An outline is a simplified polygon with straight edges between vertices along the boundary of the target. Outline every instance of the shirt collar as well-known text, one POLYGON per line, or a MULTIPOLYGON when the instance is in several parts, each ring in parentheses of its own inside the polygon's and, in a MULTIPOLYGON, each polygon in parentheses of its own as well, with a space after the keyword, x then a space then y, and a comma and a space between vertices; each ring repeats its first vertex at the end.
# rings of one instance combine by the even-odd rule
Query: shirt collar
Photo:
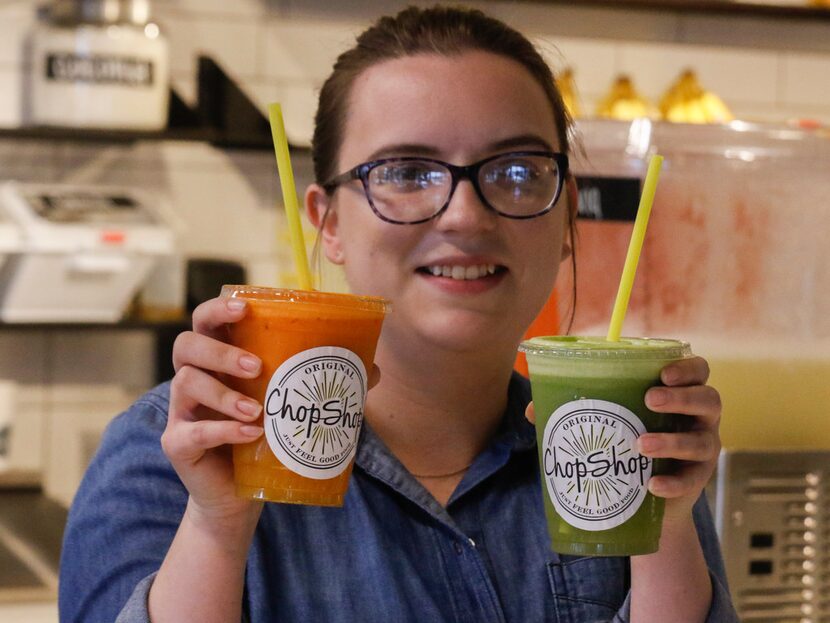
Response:
MULTIPOLYGON (((525 451, 535 447, 536 439, 534 426, 527 421, 524 415, 525 409, 530 399, 530 386, 526 378, 514 372, 509 383, 507 404, 500 426, 490 444, 475 460, 450 500, 450 504, 505 465, 513 452, 525 451)), ((454 525, 446 510, 432 496, 406 469, 390 451, 368 424, 364 421, 354 463, 368 475, 383 482, 433 515, 442 519, 450 525, 454 525)))
POLYGON ((508 389, 508 402, 501 425, 494 439, 494 443, 506 443, 512 451, 520 451, 535 448, 536 442, 535 426, 525 418, 525 410, 531 399, 530 384, 528 379, 514 371, 508 389))

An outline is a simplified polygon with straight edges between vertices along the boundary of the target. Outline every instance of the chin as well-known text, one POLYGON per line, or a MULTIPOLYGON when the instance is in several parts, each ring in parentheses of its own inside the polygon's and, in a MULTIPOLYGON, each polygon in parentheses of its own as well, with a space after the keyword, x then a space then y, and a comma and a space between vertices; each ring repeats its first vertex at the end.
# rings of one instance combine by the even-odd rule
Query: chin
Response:
POLYGON ((507 315, 484 315, 465 311, 432 315, 418 319, 417 333, 424 341, 442 349, 462 353, 491 351, 495 348, 513 346, 518 343, 523 333, 520 328, 512 327, 513 323, 505 322, 507 315))

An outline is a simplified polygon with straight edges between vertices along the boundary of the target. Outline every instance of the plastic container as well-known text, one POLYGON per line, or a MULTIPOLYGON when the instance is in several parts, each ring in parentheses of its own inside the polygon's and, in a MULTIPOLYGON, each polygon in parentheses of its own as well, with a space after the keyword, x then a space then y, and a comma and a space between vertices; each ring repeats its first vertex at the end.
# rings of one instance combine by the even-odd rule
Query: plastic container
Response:
POLYGON ((7 258, 19 252, 21 248, 21 236, 19 227, 5 212, 0 205, 0 275, 3 275, 2 270, 7 258))
POLYGON ((162 218, 162 211, 157 200, 131 189, 119 188, 23 184, 8 182, 0 187, 0 203, 21 228, 23 239, 21 252, 7 268, 8 276, 0 285, 0 319, 6 322, 116 322, 121 319, 132 298, 158 260, 174 252, 174 233, 162 218))
POLYGON ((646 432, 670 432, 680 429, 683 424, 682 416, 653 412, 644 405, 645 392, 651 387, 660 384, 660 372, 668 363, 692 356, 689 345, 682 341, 622 337, 617 343, 593 337, 551 336, 534 338, 522 343, 520 348, 527 356, 536 415, 537 444, 544 491, 544 506, 554 551, 572 555, 639 555, 658 551, 665 500, 652 495, 647 488, 651 475, 670 472, 667 462, 640 456, 636 446, 637 437, 646 432))
POLYGON ((241 321, 228 325, 230 343, 259 356, 264 368, 256 379, 227 378, 226 383, 237 391, 254 398, 264 406, 260 422, 266 434, 251 443, 233 445, 236 492, 241 497, 287 503, 342 506, 347 489, 363 420, 363 407, 382 323, 389 307, 388 302, 381 298, 308 291, 227 285, 222 288, 222 297, 244 299, 249 307, 241 321))
MULTIPOLYGON (((741 122, 708 126, 661 123, 579 120, 576 135, 583 149, 575 148, 572 163, 575 175, 643 178, 650 154, 659 152, 665 159, 625 326, 628 334, 676 336, 693 341, 697 353, 707 358, 712 370, 711 382, 723 395, 724 413, 720 430, 725 448, 826 447, 827 415, 827 372, 830 368, 830 210, 830 136, 825 131, 741 122), (793 390, 795 378, 805 379, 797 391, 793 390)), ((580 219, 576 253, 578 268, 578 298, 573 333, 605 334, 631 232, 631 222, 580 219)), ((563 309, 570 305, 570 284, 560 284, 563 309)))
POLYGON ((27 42, 28 73, 26 78, 24 115, 27 125, 37 125, 126 130, 160 130, 166 126, 169 102, 169 69, 168 46, 157 25, 149 21, 149 5, 148 1, 82 0, 75 1, 57 0, 44 9, 27 42))

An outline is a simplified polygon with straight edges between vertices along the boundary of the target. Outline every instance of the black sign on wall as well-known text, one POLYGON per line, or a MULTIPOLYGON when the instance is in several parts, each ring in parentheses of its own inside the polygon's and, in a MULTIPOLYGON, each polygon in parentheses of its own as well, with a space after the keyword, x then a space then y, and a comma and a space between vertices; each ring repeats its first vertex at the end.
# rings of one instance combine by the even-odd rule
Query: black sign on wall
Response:
POLYGON ((116 84, 128 86, 151 87, 154 81, 152 60, 132 56, 68 53, 48 53, 46 60, 46 79, 51 81, 78 82, 105 84, 116 84))
POLYGON ((641 180, 637 178, 576 176, 579 193, 579 218, 598 220, 635 221, 641 192, 641 180))

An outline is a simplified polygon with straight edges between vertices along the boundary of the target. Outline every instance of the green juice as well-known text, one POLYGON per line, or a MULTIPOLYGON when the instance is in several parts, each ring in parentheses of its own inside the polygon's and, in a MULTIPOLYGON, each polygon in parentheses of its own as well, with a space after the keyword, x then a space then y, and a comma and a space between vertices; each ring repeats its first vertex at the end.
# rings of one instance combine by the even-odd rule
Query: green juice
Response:
POLYGON ((611 343, 602 338, 580 337, 543 337, 525 341, 521 348, 527 355, 536 415, 537 444, 541 469, 545 510, 554 551, 575 555, 635 555, 656 552, 659 546, 664 500, 647 493, 649 477, 670 470, 669 462, 649 459, 637 453, 636 438, 644 432, 671 432, 680 429, 682 416, 654 413, 643 406, 647 388, 660 384, 660 372, 668 363, 691 355, 688 344, 672 340, 627 338, 611 343))

